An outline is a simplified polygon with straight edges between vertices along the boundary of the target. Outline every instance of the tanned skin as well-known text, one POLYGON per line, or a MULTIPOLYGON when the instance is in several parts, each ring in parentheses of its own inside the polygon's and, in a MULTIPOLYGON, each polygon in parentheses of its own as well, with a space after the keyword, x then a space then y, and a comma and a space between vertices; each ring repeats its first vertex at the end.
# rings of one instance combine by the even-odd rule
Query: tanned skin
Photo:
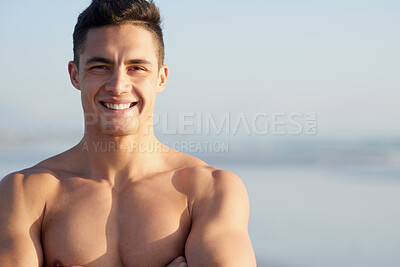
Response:
POLYGON ((85 113, 85 133, 81 142, 70 150, 46 160, 33 167, 8 175, 0 182, 0 267, 51 266, 85 266, 89 267, 134 266, 244 267, 256 266, 255 258, 248 232, 249 205, 246 190, 239 177, 230 172, 212 167, 198 159, 166 147, 155 138, 152 126, 152 119, 156 94, 164 90, 168 75, 168 66, 160 67, 153 37, 149 31, 139 26, 127 24, 119 26, 107 26, 89 30, 83 51, 80 55, 80 65, 70 62, 68 66, 71 82, 81 93, 82 106, 85 113))

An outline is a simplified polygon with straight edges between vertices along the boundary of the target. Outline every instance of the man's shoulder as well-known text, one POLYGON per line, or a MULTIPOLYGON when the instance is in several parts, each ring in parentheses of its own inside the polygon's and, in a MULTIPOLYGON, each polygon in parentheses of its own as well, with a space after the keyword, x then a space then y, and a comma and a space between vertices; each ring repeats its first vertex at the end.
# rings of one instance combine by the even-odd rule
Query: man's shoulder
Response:
MULTIPOLYGON (((31 167, 21 170, 12 173, 3 178, 3 180, 13 182, 23 181, 27 186, 34 184, 43 185, 48 183, 55 182, 60 180, 62 176, 66 176, 67 173, 70 173, 68 159, 68 151, 52 156, 42 161, 31 167)), ((72 156, 69 157, 73 158, 72 156)))
POLYGON ((227 184, 235 183, 241 181, 238 175, 237 175, 231 171, 227 170, 220 169, 216 167, 206 164, 201 165, 193 166, 186 167, 179 170, 178 171, 181 176, 185 177, 193 182, 198 183, 209 186, 217 186, 227 184))
POLYGON ((17 223, 22 224, 35 222, 37 227, 40 222, 37 218, 42 218, 49 197, 56 192, 57 184, 54 176, 48 169, 33 167, 27 169, 9 174, 0 181, 0 201, 1 205, 0 210, 0 219, 3 224, 10 225, 17 223))
POLYGON ((234 194, 247 195, 245 187, 240 177, 233 172, 228 170, 224 170, 207 164, 203 162, 196 165, 184 167, 184 168, 177 170, 175 176, 179 183, 183 187, 183 191, 191 197, 193 201, 195 200, 211 198, 218 196, 222 197, 234 194))
POLYGON ((230 171, 221 169, 208 164, 200 159, 190 155, 183 153, 175 151, 175 153, 168 156, 179 163, 176 169, 177 174, 193 181, 199 181, 209 183, 213 183, 217 181, 222 182, 228 182, 231 180, 240 180, 240 178, 234 173, 230 171))
POLYGON ((42 194, 53 185, 58 181, 55 174, 51 169, 38 165, 33 167, 32 167, 9 174, 3 178, 0 182, 0 190, 11 193, 18 193, 22 194, 35 195, 42 194))

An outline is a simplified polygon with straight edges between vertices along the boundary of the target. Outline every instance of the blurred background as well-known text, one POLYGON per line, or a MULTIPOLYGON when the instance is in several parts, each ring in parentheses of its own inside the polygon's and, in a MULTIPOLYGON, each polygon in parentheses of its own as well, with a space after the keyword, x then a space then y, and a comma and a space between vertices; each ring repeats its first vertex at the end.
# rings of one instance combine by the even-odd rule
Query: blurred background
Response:
MULTIPOLYGON (((251 212, 249 229, 259 266, 400 266, 400 98, 400 2, 395 0, 279 1, 198 1, 158 0, 163 18, 166 47, 166 63, 171 68, 167 89, 157 97, 155 127, 157 137, 163 142, 183 152, 194 155, 217 167, 233 171, 242 177, 250 196, 251 212)), ((70 85, 66 65, 72 58, 72 32, 78 15, 90 2, 86 0, 54 1, 22 1, 0 1, 0 50, 2 61, 0 65, 1 84, 0 113, 0 176, 32 165, 79 142, 83 132, 83 119, 79 92, 70 85)))

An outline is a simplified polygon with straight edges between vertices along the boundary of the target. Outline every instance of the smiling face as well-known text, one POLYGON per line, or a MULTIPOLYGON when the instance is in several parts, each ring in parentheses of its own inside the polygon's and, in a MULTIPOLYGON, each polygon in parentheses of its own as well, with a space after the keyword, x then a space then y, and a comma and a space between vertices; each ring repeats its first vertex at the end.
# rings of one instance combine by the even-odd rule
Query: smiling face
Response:
POLYGON ((161 92, 165 87, 168 71, 167 66, 159 67, 157 51, 153 35, 147 30, 140 26, 126 24, 119 26, 109 26, 91 29, 87 35, 83 51, 80 56, 80 62, 79 69, 73 62, 69 62, 69 70, 72 84, 81 91, 82 106, 85 113, 85 122, 86 132, 95 131, 107 134, 121 136, 147 132, 153 113, 155 101, 155 94, 161 92))

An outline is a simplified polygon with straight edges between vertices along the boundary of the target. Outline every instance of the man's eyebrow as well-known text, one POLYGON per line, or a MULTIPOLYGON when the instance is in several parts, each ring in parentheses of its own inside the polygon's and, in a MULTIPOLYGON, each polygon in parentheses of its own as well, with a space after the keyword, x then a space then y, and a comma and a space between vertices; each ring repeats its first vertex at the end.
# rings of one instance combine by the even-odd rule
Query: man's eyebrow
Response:
POLYGON ((86 62, 86 66, 87 65, 94 63, 101 63, 110 64, 114 63, 110 60, 102 57, 91 57, 93 58, 89 58, 86 62))
POLYGON ((131 59, 133 60, 129 60, 125 63, 130 64, 139 64, 149 65, 153 64, 149 61, 144 59, 131 59))
MULTIPOLYGON (((86 65, 88 65, 94 63, 98 63, 113 64, 113 61, 102 57, 98 57, 96 56, 91 58, 90 58, 86 61, 86 65)), ((153 64, 149 61, 145 59, 130 59, 132 60, 128 60, 125 64, 139 64, 149 65, 153 64)))

